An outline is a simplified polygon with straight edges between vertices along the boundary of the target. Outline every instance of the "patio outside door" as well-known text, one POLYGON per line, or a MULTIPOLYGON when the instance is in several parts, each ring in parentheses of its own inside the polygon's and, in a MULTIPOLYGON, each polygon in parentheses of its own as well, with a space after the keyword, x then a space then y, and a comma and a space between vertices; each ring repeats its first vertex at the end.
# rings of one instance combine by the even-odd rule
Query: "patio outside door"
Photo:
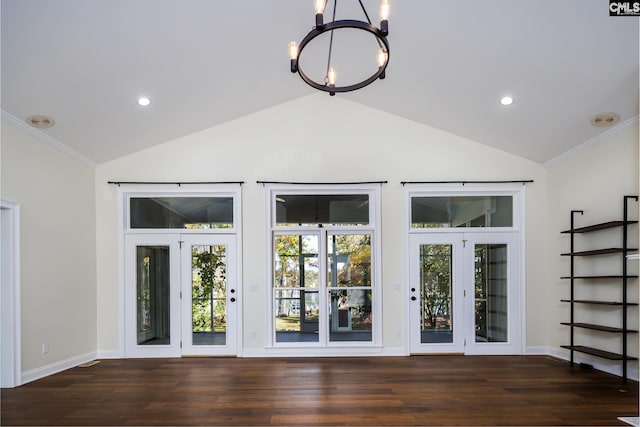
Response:
POLYGON ((520 321, 519 250, 517 233, 426 233, 411 235, 410 286, 409 290, 411 333, 411 353, 517 354, 521 353, 520 321))
POLYGON ((237 353, 236 330, 236 311, 238 292, 236 288, 235 253, 235 236, 225 235, 134 234, 125 236, 125 295, 126 339, 125 348, 127 357, 175 357, 183 355, 233 355, 237 353))

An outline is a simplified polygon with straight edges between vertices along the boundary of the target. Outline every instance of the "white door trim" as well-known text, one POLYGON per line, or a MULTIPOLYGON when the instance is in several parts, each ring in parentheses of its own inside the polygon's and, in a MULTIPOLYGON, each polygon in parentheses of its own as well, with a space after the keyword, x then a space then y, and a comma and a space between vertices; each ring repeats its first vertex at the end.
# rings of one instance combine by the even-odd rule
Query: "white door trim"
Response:
MULTIPOLYGON (((410 262, 412 235, 417 234, 444 234, 462 232, 474 233, 479 232, 494 233, 518 233, 518 260, 519 264, 518 281, 518 314, 517 330, 519 341, 519 354, 524 354, 526 342, 526 235, 526 186, 519 184, 505 183, 469 185, 453 184, 423 184, 407 186, 405 192, 405 231, 404 235, 406 252, 404 294, 409 295, 411 286, 410 279, 412 275, 410 262), (470 195, 511 195, 513 199, 513 227, 475 228, 443 228, 425 229, 411 228, 411 203, 413 197, 430 196, 438 197, 447 196, 467 196, 470 195)), ((412 346, 411 337, 411 310, 406 308, 404 318, 405 330, 410 334, 405 341, 405 350, 408 355, 411 351, 412 346)), ((410 301, 408 297, 405 301, 405 307, 410 307, 410 301)))
POLYGON ((414 234, 410 236, 410 279, 409 283, 410 315, 410 351, 415 354, 440 353, 463 353, 469 355, 504 354, 522 354, 520 319, 518 306, 521 300, 519 242, 518 232, 504 233, 486 233, 482 232, 452 233, 434 233, 414 234), (475 309, 474 285, 475 281, 474 249, 476 244, 507 244, 507 281, 508 285, 507 302, 507 342, 476 342, 474 313, 475 309), (419 277, 420 261, 419 248, 423 245, 451 245, 451 250, 452 320, 452 343, 421 343, 420 316, 421 286, 419 277))
MULTIPOLYGON (((176 184, 135 184, 127 185, 117 186, 117 202, 118 208, 117 227, 118 231, 117 242, 118 310, 118 351, 114 354, 109 354, 109 357, 126 357, 126 337, 127 333, 126 324, 126 278, 125 239, 127 235, 144 234, 149 234, 148 231, 138 231, 127 228, 129 223, 127 202, 130 196, 142 196, 147 195, 172 196, 176 197, 198 195, 205 195, 214 197, 228 195, 233 197, 234 201, 233 217, 235 226, 233 230, 219 229, 191 231, 197 233, 216 235, 222 234, 231 235, 235 238, 234 266, 237 273, 237 289, 243 289, 242 260, 242 186, 237 184, 211 185, 183 185, 176 188, 176 184)), ((242 335, 243 325, 242 314, 242 299, 238 299, 237 315, 237 354, 240 355, 244 352, 242 335)), ((175 234, 190 233, 186 229, 153 230, 153 234, 175 234)))
POLYGON ((2 332, 1 336, 2 346, 2 371, 1 388, 7 388, 16 387, 22 384, 21 359, 21 324, 20 253, 20 204, 11 201, 0 199, 0 207, 2 214, 2 266, 2 307, 1 312, 2 332), (7 344, 9 348, 4 349, 7 344), (5 267, 9 271, 4 271, 5 267))

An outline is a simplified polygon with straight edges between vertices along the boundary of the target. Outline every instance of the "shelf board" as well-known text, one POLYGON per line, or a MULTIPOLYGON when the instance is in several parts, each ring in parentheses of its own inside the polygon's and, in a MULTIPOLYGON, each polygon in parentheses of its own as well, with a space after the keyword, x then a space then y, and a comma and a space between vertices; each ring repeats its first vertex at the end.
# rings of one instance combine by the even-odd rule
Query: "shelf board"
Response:
MULTIPOLYGON (((623 355, 593 348, 584 346, 577 346, 563 345, 560 347, 591 355, 596 356, 610 360, 624 360, 623 355)), ((627 360, 637 360, 637 357, 627 356, 627 360)))
MULTIPOLYGON (((585 323, 576 322, 572 323, 568 322, 561 322, 562 325, 564 325, 576 327, 604 332, 617 333, 622 333, 625 331, 621 328, 613 327, 585 323)), ((637 333, 637 331, 633 330, 627 330, 626 333, 637 333)))
MULTIPOLYGON (((623 279, 624 277, 625 276, 619 275, 602 275, 598 276, 575 276, 572 278, 577 279, 623 279)), ((629 278, 638 278, 638 276, 636 275, 628 275, 625 277, 629 278)), ((571 279, 571 277, 569 276, 562 276, 561 279, 571 279)))
MULTIPOLYGON (((623 306, 624 305, 622 302, 614 301, 607 301, 585 300, 576 300, 578 299, 572 301, 575 303, 591 304, 598 305, 623 306)), ((638 306, 638 303, 627 303, 627 306, 638 306)), ((573 302, 570 300, 566 299, 562 299, 561 302, 573 302)))
MULTIPOLYGON (((562 234, 570 234, 573 230, 573 233, 583 233, 607 229, 624 226, 626 222, 622 221, 611 221, 589 226, 582 227, 576 228, 572 230, 565 230, 560 233, 562 234)), ((639 221, 627 221, 625 225, 637 224, 639 221)))
MULTIPOLYGON (((623 253, 625 249, 621 248, 604 248, 602 249, 590 250, 586 251, 582 251, 570 253, 562 253, 561 256, 588 256, 597 255, 610 254, 623 253)), ((637 248, 627 248, 627 251, 637 251, 637 248)))

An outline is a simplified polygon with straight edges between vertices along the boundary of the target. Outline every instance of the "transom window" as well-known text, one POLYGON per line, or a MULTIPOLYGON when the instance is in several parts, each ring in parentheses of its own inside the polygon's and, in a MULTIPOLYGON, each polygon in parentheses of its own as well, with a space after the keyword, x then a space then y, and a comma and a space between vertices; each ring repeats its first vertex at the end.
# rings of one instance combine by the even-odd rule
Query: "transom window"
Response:
POLYGON ((174 196, 170 197, 164 196, 132 196, 128 198, 129 225, 130 229, 191 229, 195 230, 216 229, 234 229, 234 196, 174 196))
POLYGON ((369 194, 277 194, 275 198, 276 206, 276 226, 302 226, 333 225, 366 225, 370 224, 369 199, 369 194))
POLYGON ((415 196, 411 198, 411 228, 451 228, 468 227, 472 228, 481 227, 514 227, 513 196, 509 195, 492 195, 488 196, 480 195, 464 196, 415 196))

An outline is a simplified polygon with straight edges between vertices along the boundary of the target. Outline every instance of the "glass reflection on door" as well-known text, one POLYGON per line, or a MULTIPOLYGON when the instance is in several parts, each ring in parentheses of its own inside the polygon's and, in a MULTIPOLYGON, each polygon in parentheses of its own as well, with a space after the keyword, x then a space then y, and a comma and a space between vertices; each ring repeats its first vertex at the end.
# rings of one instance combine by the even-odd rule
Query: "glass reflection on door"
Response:
POLYGON ((474 250, 474 295, 475 317, 475 342, 507 342, 508 333, 507 276, 507 244, 476 244, 474 250))
POLYGON ((420 320, 421 326, 420 335, 421 343, 453 343, 452 282, 452 244, 421 244, 420 249, 420 320))
POLYGON ((274 241, 274 287, 273 291, 275 338, 275 342, 319 342, 319 318, 320 314, 318 253, 319 239, 318 235, 276 235, 274 241))
POLYGON ((169 246, 136 246, 136 309, 137 345, 170 345, 170 287, 169 246))
POLYGON ((373 295, 371 287, 372 282, 371 267, 371 234, 334 234, 328 236, 327 249, 327 287, 329 291, 329 308, 328 313, 329 341, 372 341, 372 309, 373 295))
POLYGON ((227 249, 225 245, 192 245, 191 250, 191 301, 192 345, 225 345, 227 328, 227 282, 226 278, 227 260, 227 249))

